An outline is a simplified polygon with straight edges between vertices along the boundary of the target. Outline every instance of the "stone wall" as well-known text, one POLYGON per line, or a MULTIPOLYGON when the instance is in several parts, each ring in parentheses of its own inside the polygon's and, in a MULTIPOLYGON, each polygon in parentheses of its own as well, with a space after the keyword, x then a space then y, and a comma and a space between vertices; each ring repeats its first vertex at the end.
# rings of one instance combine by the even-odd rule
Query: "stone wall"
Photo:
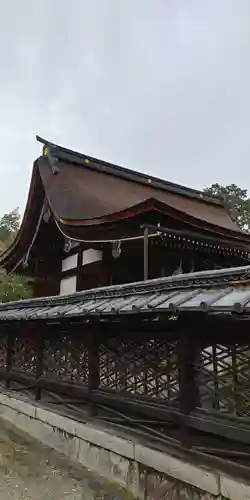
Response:
POLYGON ((211 500, 216 498, 234 500, 250 500, 250 485, 237 480, 218 471, 211 470, 196 465, 151 448, 133 440, 123 438, 101 428, 88 424, 80 423, 74 420, 50 411, 37 405, 16 398, 8 394, 0 393, 0 417, 44 444, 64 454, 71 460, 76 461, 91 470, 127 489, 133 496, 142 500, 188 500, 211 500))

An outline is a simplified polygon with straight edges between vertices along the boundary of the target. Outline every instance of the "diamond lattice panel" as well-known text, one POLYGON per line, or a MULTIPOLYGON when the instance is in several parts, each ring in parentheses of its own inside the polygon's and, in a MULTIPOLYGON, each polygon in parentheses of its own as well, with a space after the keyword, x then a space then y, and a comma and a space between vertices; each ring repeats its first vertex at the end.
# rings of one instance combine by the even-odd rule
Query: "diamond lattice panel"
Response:
POLYGON ((17 370, 21 370, 30 373, 34 374, 36 371, 36 346, 35 337, 30 335, 25 336, 15 337, 13 346, 12 361, 12 368, 17 370))
POLYGON ((75 338, 67 335, 62 335, 59 337, 52 337, 45 340, 43 360, 43 374, 54 378, 59 377, 59 380, 81 382, 87 385, 88 377, 88 373, 87 354, 86 347, 75 338))
POLYGON ((176 344, 172 343, 166 344, 164 341, 152 340, 141 343, 114 339, 101 346, 100 351, 100 386, 119 391, 126 391, 138 395, 145 395, 170 400, 176 400, 179 392, 178 379, 176 344))
POLYGON ((197 366, 197 373, 202 406, 208 409, 216 409, 222 412, 231 413, 239 416, 250 415, 250 345, 236 345, 230 346, 217 344, 208 347, 202 351, 200 361, 197 366))

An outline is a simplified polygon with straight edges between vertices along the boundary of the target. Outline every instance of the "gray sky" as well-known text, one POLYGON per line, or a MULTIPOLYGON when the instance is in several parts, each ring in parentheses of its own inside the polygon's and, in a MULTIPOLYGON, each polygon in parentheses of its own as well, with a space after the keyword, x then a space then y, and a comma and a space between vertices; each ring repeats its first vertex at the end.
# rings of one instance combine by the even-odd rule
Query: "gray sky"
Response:
POLYGON ((24 210, 33 161, 42 148, 35 140, 36 133, 65 146, 99 158, 163 177, 172 181, 198 188, 202 188, 214 182, 225 183, 233 182, 250 189, 250 0, 70 0, 0 0, 0 54, 1 58, 0 129, 1 150, 0 167, 0 215, 18 205, 24 210))

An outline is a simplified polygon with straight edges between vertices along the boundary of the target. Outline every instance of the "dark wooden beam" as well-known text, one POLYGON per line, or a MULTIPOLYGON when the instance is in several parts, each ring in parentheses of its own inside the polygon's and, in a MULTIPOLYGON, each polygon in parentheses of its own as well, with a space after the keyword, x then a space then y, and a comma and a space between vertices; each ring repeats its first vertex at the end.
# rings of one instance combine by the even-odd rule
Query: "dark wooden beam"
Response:
POLYGON ((92 330, 88 336, 88 375, 89 373, 88 387, 90 400, 89 407, 89 412, 91 416, 95 416, 97 413, 97 407, 91 399, 91 395, 93 391, 98 389, 100 381, 100 371, 99 348, 99 342, 98 338, 97 333, 92 330))
POLYGON ((196 379, 196 371, 195 366, 199 357, 199 345, 195 342, 193 337, 190 336, 188 332, 184 332, 181 336, 179 342, 178 356, 179 370, 180 409, 183 414, 188 414, 198 406, 199 400, 199 390, 198 385, 196 379))
POLYGON ((223 236, 219 239, 213 236, 211 236, 205 233, 200 233, 187 229, 181 229, 171 228, 149 224, 145 224, 141 226, 144 230, 147 229, 153 232, 157 231, 163 235, 169 236, 173 236, 181 238, 193 240, 197 242, 204 241, 213 246, 216 245, 219 249, 222 244, 223 249, 227 251, 227 255, 241 254, 247 257, 248 254, 247 249, 242 249, 241 245, 237 250, 235 242, 230 242, 226 236, 223 236))
POLYGON ((148 280, 149 278, 149 230, 146 226, 144 229, 144 280, 148 280))
POLYGON ((80 291, 81 289, 81 278, 82 262, 83 252, 81 251, 79 251, 77 257, 77 268, 75 269, 76 277, 76 291, 80 291))
MULTIPOLYGON (((43 329, 41 328, 37 330, 36 351, 36 381, 38 382, 41 377, 43 373, 43 360, 44 340, 43 329)), ((40 401, 41 397, 41 388, 38 383, 35 388, 35 399, 40 401)))

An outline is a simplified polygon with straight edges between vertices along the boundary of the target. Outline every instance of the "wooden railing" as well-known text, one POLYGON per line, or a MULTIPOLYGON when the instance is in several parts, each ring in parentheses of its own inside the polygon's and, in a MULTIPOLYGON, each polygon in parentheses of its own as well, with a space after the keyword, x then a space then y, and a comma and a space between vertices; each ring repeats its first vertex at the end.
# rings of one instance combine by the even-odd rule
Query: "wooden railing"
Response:
POLYGON ((217 343, 206 340, 200 323, 198 337, 196 328, 166 330, 159 333, 147 326, 147 333, 121 330, 120 322, 104 328, 101 323, 89 324, 48 324, 41 322, 11 322, 1 327, 0 360, 0 375, 6 387, 10 389, 17 383, 33 392, 37 400, 43 398, 44 390, 81 399, 92 414, 98 414, 99 408, 108 408, 126 415, 131 415, 164 423, 169 422, 179 426, 238 440, 250 444, 250 345, 238 335, 238 343, 227 342, 217 343))

